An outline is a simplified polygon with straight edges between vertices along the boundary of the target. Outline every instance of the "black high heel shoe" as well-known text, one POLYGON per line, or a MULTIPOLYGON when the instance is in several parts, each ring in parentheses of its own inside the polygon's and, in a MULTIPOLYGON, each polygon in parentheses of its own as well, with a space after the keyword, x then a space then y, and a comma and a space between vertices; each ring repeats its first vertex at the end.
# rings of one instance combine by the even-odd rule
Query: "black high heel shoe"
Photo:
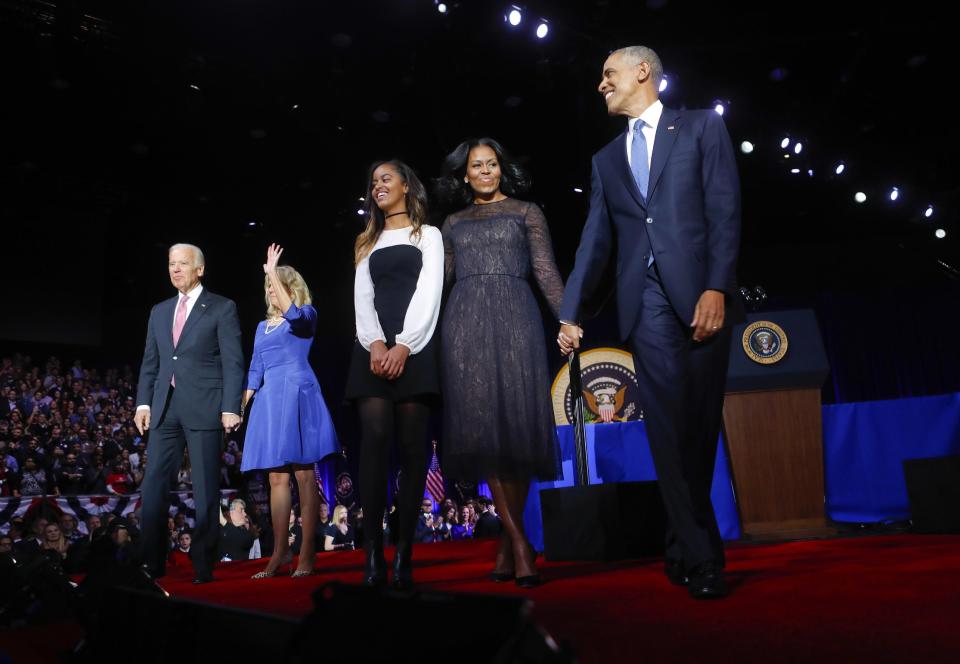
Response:
POLYGON ((525 589, 531 589, 541 585, 542 582, 539 573, 534 575, 516 577, 515 582, 518 587, 525 589))
POLYGON ((393 576, 391 584, 394 590, 403 591, 407 591, 413 589, 412 568, 412 546, 398 543, 393 562, 393 576))
POLYGON ((371 543, 366 550, 365 572, 362 585, 369 587, 381 587, 385 586, 387 582, 386 565, 382 547, 371 543))

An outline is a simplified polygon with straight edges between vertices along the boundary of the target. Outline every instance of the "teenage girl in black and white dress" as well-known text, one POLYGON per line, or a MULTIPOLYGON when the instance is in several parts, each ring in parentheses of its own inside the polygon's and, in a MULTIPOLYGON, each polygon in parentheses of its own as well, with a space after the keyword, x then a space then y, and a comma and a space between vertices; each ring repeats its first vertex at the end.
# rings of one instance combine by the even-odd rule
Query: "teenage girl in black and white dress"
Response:
POLYGON ((357 336, 345 395, 357 403, 361 426, 360 477, 360 501, 365 516, 364 543, 366 554, 365 585, 382 585, 387 581, 383 549, 382 516, 386 506, 387 472, 390 444, 395 437, 398 446, 401 475, 397 545, 393 566, 393 586, 401 590, 412 586, 411 551, 427 467, 427 429, 431 404, 439 393, 439 367, 434 333, 437 325, 443 284, 444 250, 439 229, 426 224, 426 192, 421 182, 408 166, 396 160, 374 164, 370 173, 367 203, 368 221, 365 231, 357 238, 355 250, 356 275, 354 292, 357 336))

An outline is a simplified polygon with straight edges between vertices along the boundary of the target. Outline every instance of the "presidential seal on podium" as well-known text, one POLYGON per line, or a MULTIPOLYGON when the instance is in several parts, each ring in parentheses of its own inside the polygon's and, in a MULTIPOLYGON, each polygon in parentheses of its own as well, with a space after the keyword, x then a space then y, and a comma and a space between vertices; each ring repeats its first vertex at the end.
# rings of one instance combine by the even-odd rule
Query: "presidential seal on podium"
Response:
POLYGON ((756 321, 745 328, 742 337, 743 350, 748 357, 755 362, 766 365, 777 363, 784 357, 788 349, 788 339, 786 334, 780 326, 770 321, 756 321))

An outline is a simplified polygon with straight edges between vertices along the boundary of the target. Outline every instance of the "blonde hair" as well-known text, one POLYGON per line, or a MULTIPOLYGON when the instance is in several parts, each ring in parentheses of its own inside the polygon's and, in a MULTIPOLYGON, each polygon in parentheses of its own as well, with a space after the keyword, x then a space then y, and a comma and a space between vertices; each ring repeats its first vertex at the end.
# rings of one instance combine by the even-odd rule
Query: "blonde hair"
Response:
MULTIPOLYGON (((282 285, 293 302, 298 308, 312 303, 311 293, 302 276, 294 268, 285 265, 277 267, 277 274, 282 285)), ((269 291, 271 284, 270 277, 265 275, 264 286, 267 318, 276 318, 284 313, 277 310, 270 302, 269 291)))
POLYGON ((335 524, 339 523, 340 516, 345 513, 348 514, 348 510, 343 504, 337 504, 333 511, 333 514, 331 518, 331 523, 335 524))

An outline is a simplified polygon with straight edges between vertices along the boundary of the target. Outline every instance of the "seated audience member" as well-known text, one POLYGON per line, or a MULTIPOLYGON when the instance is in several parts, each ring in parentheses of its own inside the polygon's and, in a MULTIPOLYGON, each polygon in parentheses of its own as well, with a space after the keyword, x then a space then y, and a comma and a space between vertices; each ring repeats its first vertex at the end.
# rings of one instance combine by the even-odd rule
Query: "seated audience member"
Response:
POLYGON ((169 553, 168 563, 173 566, 184 567, 191 569, 190 552, 192 541, 192 534, 190 530, 185 530, 179 533, 178 540, 178 546, 169 553))
POLYGON ((41 547, 42 552, 46 555, 58 566, 62 566, 67 557, 69 543, 62 533, 58 524, 52 522, 47 524, 44 531, 44 541, 41 547))
POLYGON ((353 550, 355 541, 353 528, 349 525, 348 520, 349 516, 347 507, 341 505, 337 505, 334 510, 331 524, 328 529, 325 539, 324 551, 347 550, 353 550))
POLYGON ((60 529, 69 544, 71 544, 83 538, 83 534, 78 530, 76 517, 68 513, 64 513, 59 520, 60 529))
POLYGON ((438 525, 436 524, 435 515, 431 512, 422 512, 419 516, 415 529, 414 540, 419 543, 431 543, 439 541, 438 525))
POLYGON ((13 556, 13 538, 9 535, 0 535, 0 556, 13 556))
POLYGON ((221 561, 228 561, 247 560, 252 546, 258 535, 251 528, 246 512, 246 503, 240 499, 234 499, 230 504, 228 518, 223 517, 221 510, 221 527, 218 554, 221 561))
POLYGON ((452 539, 457 540, 469 539, 473 537, 474 525, 471 521, 469 506, 465 505, 461 508, 460 515, 460 522, 452 528, 452 539))
POLYGON ((492 538, 499 537, 503 528, 501 520, 496 511, 493 501, 485 497, 481 497, 478 501, 482 511, 478 518, 474 531, 474 538, 492 538))

